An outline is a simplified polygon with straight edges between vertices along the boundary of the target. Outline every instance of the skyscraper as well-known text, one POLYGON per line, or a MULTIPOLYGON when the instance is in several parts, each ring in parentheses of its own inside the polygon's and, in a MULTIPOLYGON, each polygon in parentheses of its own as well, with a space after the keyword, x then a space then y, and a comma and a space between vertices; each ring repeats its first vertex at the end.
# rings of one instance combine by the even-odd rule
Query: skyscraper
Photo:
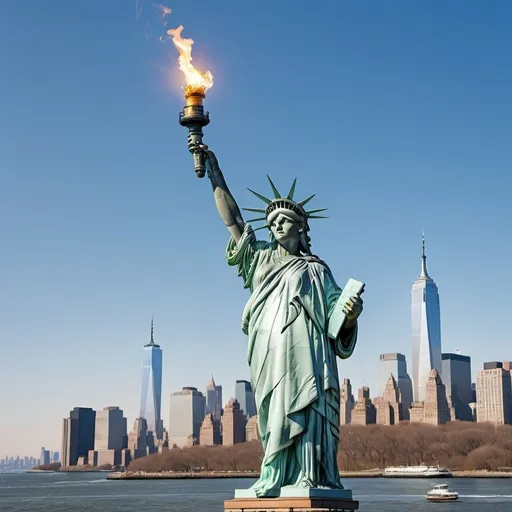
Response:
POLYGON ((89 450, 94 450, 95 422, 95 412, 92 408, 75 407, 70 413, 70 417, 63 420, 62 457, 62 462, 63 466, 68 466, 77 465, 78 459, 82 457, 87 460, 89 450))
POLYGON ((393 425, 397 424, 404 419, 403 417, 402 404, 400 401, 400 391, 396 380, 393 374, 391 374, 384 390, 383 396, 375 400, 376 412, 376 420, 377 424, 389 425, 393 425))
POLYGON ((244 414, 247 418, 256 415, 256 406, 253 392, 252 387, 250 382, 243 380, 237 380, 235 390, 235 397, 240 406, 240 409, 244 414))
POLYGON ((370 398, 370 389, 365 385, 363 388, 358 389, 358 399, 352 412, 351 420, 351 424, 361 425, 374 424, 376 423, 376 409, 370 398))
POLYGON ((205 419, 204 419, 200 429, 199 440, 199 444, 202 446, 206 446, 221 445, 221 425, 220 421, 215 420, 212 413, 206 413, 205 419))
POLYGON ((455 353, 442 353, 442 379, 446 389, 446 393, 455 411, 455 419, 463 421, 472 421, 472 412, 469 405, 473 400, 471 377, 471 361, 470 357, 455 353))
POLYGON ((441 354, 441 341, 440 310, 438 288, 427 272, 425 245, 423 238, 422 265, 420 275, 413 285, 411 294, 412 298, 412 376, 415 401, 424 401, 426 394, 426 386, 432 369, 436 369, 440 375, 442 371, 441 354))
POLYGON ((512 402, 511 373, 503 368, 503 362, 486 362, 483 369, 478 372, 476 385, 477 403, 477 422, 491 422, 495 424, 508 424, 512 423, 512 402))
POLYGON ((451 418, 449 405, 447 400, 446 389, 438 372, 436 369, 432 369, 428 378, 425 391, 424 414, 424 422, 435 425, 444 424, 450 421, 451 418))
POLYGON ((131 459, 135 459, 146 456, 151 452, 150 449, 153 442, 153 438, 152 433, 148 434, 146 418, 137 418, 134 423, 133 429, 128 435, 128 450, 129 450, 131 459))
POLYGON ((219 422, 221 418, 222 408, 222 386, 216 384, 212 374, 211 380, 206 389, 206 414, 212 414, 214 420, 219 422))
POLYGON ((229 400, 224 409, 224 413, 222 417, 222 445, 233 445, 239 443, 245 442, 245 433, 246 419, 237 400, 233 398, 229 400))
POLYGON ((146 419, 148 431, 152 431, 158 440, 163 438, 163 423, 161 419, 162 368, 162 351, 159 345, 155 344, 154 340, 153 323, 153 318, 151 324, 151 328, 150 343, 144 346, 143 351, 142 374, 142 386, 140 412, 139 416, 146 419))
POLYGON ((186 447, 199 442, 200 429, 205 417, 205 402, 204 395, 194 387, 184 387, 182 390, 171 394, 169 406, 169 446, 177 445, 179 447, 186 447))
POLYGON ((380 384, 379 393, 384 393, 391 375, 395 378, 400 394, 400 401, 403 411, 403 419, 408 419, 410 405, 413 401, 413 395, 412 382, 407 370, 407 365, 405 356, 400 353, 387 353, 380 355, 379 372, 379 376, 380 384))
POLYGON ((354 407, 355 403, 354 398, 352 394, 352 389, 350 379, 345 378, 343 384, 340 389, 340 425, 347 425, 351 423, 352 411, 354 407))
POLYGON ((127 419, 123 416, 123 412, 118 406, 109 406, 100 411, 96 411, 95 434, 95 439, 94 450, 98 451, 105 450, 120 450, 124 449, 127 441, 127 419))
POLYGON ((89 463, 95 466, 107 464, 116 465, 123 464, 123 451, 127 445, 127 421, 119 407, 115 406, 109 406, 100 411, 96 411, 95 433, 94 450, 90 450, 88 456, 89 463))
POLYGON ((45 447, 41 447, 40 465, 45 465, 50 464, 51 460, 50 459, 50 451, 45 449, 45 447))

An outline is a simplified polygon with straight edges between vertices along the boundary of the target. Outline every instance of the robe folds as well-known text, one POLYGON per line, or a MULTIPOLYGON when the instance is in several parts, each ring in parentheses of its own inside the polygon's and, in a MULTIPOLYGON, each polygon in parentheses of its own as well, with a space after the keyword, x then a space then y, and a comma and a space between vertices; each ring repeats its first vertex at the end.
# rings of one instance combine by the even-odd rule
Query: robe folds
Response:
POLYGON ((248 360, 258 416, 258 426, 264 450, 260 478, 253 487, 259 497, 277 496, 283 486, 341 488, 337 462, 337 453, 340 431, 340 388, 336 357, 347 358, 353 353, 357 338, 357 327, 342 332, 338 339, 330 339, 327 333, 330 315, 342 291, 337 285, 328 266, 316 256, 293 256, 275 242, 258 241, 250 224, 246 225, 238 244, 231 238, 225 251, 228 264, 236 267, 251 295, 244 309, 241 328, 248 337, 248 360))

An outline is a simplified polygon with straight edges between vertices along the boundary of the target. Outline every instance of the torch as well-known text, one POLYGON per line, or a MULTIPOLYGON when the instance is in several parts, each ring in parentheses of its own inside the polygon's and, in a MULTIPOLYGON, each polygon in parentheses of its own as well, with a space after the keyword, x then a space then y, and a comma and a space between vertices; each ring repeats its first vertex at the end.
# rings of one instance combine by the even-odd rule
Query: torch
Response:
MULTIPOLYGON (((182 39, 181 34, 183 28, 182 24, 176 29, 167 30, 168 35, 172 36, 174 44, 180 53, 179 62, 179 67, 185 76, 187 84, 184 88, 185 92, 185 106, 179 116, 179 120, 180 124, 189 129, 189 143, 202 144, 202 139, 203 135, 202 128, 210 123, 209 112, 204 110, 203 103, 206 91, 213 85, 213 76, 209 71, 202 73, 195 68, 191 63, 192 58, 191 53, 194 41, 191 39, 182 39)), ((199 178, 203 178, 206 170, 204 152, 195 152, 192 148, 191 151, 193 155, 195 172, 199 178)))
MULTIPOLYGON (((205 87, 197 87, 187 86, 185 89, 185 106, 183 110, 179 115, 179 121, 182 126, 188 128, 189 132, 188 141, 192 143, 197 144, 202 144, 202 139, 203 135, 202 128, 210 123, 209 112, 204 110, 203 103, 205 96, 205 87)), ((206 170, 204 152, 193 152, 194 168, 198 178, 203 178, 206 170)))

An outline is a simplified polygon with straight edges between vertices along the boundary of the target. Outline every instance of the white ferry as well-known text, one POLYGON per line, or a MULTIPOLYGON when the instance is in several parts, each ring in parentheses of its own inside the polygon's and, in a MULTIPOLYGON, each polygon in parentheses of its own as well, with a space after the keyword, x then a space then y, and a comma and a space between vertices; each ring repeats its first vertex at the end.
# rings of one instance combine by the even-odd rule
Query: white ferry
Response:
POLYGON ((452 477, 452 473, 448 469, 438 466, 431 466, 422 465, 418 466, 406 466, 386 467, 383 476, 388 477, 415 478, 443 478, 452 477))
POLYGON ((426 499, 429 501, 438 502, 453 501, 457 500, 459 496, 457 492, 449 490, 448 484, 441 484, 433 487, 432 490, 427 493, 426 499))

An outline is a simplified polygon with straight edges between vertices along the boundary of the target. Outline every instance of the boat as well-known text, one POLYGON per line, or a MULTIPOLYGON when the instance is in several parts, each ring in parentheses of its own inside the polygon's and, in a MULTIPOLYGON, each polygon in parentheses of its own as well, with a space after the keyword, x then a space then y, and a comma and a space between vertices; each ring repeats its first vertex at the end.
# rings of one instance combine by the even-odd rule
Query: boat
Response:
POLYGON ((440 484, 434 486, 431 491, 428 492, 426 497, 427 501, 438 502, 453 501, 457 500, 459 496, 457 492, 450 490, 448 484, 440 484))
POLYGON ((420 466, 398 466, 385 468, 383 476, 388 477, 411 478, 447 478, 452 477, 452 473, 447 469, 438 465, 434 466, 418 465, 420 466))

